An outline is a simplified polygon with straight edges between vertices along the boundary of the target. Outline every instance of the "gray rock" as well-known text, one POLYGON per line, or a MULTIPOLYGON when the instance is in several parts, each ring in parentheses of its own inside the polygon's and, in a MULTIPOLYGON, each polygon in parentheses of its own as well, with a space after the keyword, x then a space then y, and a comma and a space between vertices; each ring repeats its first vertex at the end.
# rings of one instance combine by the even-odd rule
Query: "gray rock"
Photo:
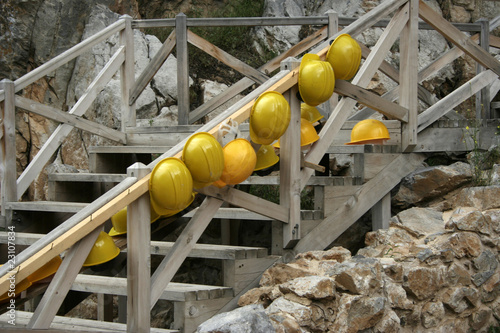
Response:
POLYGON ((197 327, 196 333, 243 333, 266 332, 276 332, 262 305, 249 305, 226 313, 222 313, 213 317, 197 327))
POLYGON ((432 209, 415 207, 403 211, 396 215, 391 221, 391 225, 405 230, 415 237, 422 238, 432 234, 444 232, 444 223, 441 212, 432 209))

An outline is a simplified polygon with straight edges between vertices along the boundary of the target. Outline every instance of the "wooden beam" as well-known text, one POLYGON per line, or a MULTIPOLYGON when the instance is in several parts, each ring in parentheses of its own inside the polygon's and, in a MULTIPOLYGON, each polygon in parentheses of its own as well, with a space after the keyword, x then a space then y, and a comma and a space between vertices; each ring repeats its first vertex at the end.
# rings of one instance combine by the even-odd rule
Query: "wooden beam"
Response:
POLYGON ((17 177, 16 164, 16 130, 15 107, 15 86, 13 81, 3 79, 0 83, 0 87, 5 93, 5 100, 2 104, 0 110, 0 130, 2 135, 0 135, 0 169, 0 177, 1 215, 5 219, 3 227, 10 231, 13 231, 11 223, 12 221, 12 210, 6 211, 6 202, 17 201, 17 188, 16 181, 17 177))
MULTIPOLYGON (((55 152, 63 142, 65 138, 71 131, 73 127, 62 123, 51 135, 40 150, 26 168, 17 180, 17 199, 20 199, 32 182, 42 170, 55 152)), ((83 115, 91 105, 104 85, 108 82, 121 66, 125 58, 124 54, 125 50, 124 47, 120 47, 110 59, 106 65, 89 86, 84 94, 71 109, 69 113, 79 116, 83 115)))
MULTIPOLYGON (((150 247, 151 235, 151 213, 149 193, 145 193, 135 201, 128 205, 127 212, 127 242, 129 251, 127 257, 127 332, 134 333, 145 333, 149 332, 150 324, 150 308, 149 310, 151 285, 150 281, 151 263, 150 247)), ((142 178, 152 171, 141 163, 135 163, 126 170, 129 177, 142 178)))
POLYGON ((288 224, 288 210, 280 205, 271 202, 234 188, 227 186, 220 189, 213 186, 209 186, 197 190, 201 193, 224 201, 232 205, 247 209, 248 210, 283 222, 288 224))
POLYGON ((119 44, 126 50, 125 55, 125 59, 120 69, 120 82, 121 98, 120 102, 122 119, 121 120, 121 129, 124 133, 127 126, 136 126, 136 110, 135 103, 129 103, 131 89, 134 85, 135 79, 134 33, 131 26, 132 18, 128 15, 122 15, 121 17, 125 23, 125 28, 119 33, 119 44))
POLYGON ((437 13, 422 0, 419 1, 419 14, 420 18, 430 25, 447 39, 483 66, 490 69, 498 75, 500 75, 500 62, 497 60, 489 53, 477 45, 477 44, 437 13))
POLYGON ((402 125, 402 137, 401 139, 402 151, 411 151, 417 145, 417 136, 418 96, 418 6, 418 0, 409 0, 409 16, 408 21, 400 36, 400 71, 399 104, 408 110, 408 122, 402 125))
POLYGON ((65 112, 50 106, 20 96, 16 96, 16 106, 30 112, 34 113, 61 123, 66 124, 91 133, 108 139, 114 141, 122 143, 126 143, 126 134, 120 131, 115 130, 104 125, 94 122, 73 114, 65 112))
MULTIPOLYGON (((53 72, 57 69, 75 58, 91 49, 91 48, 122 30, 125 26, 124 20, 119 20, 89 38, 84 40, 78 44, 33 70, 15 81, 15 92, 19 92, 27 86, 33 83, 39 79, 53 72)), ((0 91, 0 101, 3 101, 5 97, 3 91, 0 91)))
POLYGON ((152 309, 158 300, 168 284, 172 279, 179 268, 204 231, 224 201, 209 197, 204 200, 199 209, 183 230, 177 239, 171 251, 162 261, 153 274, 151 284, 151 299, 150 308, 152 309))
POLYGON ((418 115, 418 131, 419 133, 453 108, 472 96, 477 92, 492 83, 499 76, 490 70, 487 70, 477 75, 473 78, 429 108, 418 115))
POLYGON ((187 16, 183 13, 177 14, 175 19, 176 39, 177 72, 177 83, 178 125, 185 125, 189 124, 190 103, 189 90, 189 68, 187 31, 187 16))
POLYGON ((340 95, 356 100, 361 104, 365 105, 387 116, 387 117, 397 119, 404 122, 408 122, 408 109, 395 103, 393 103, 389 100, 375 94, 366 89, 354 85, 347 81, 337 79, 335 82, 335 91, 340 95))
POLYGON ((30 320, 28 327, 32 329, 48 329, 52 322, 80 270, 100 233, 103 228, 97 228, 73 246, 66 254, 62 263, 52 280, 43 297, 30 320))
MULTIPOLYGON (((280 138, 280 158, 279 162, 280 168, 280 185, 279 189, 280 201, 280 205, 284 207, 288 210, 288 223, 283 226, 283 238, 282 249, 289 248, 294 246, 300 238, 301 230, 300 207, 300 200, 301 188, 299 180, 300 166, 302 157, 300 140, 301 112, 300 102, 297 97, 298 89, 298 84, 287 91, 284 95, 290 105, 291 115, 290 122, 286 131, 280 138)), ((282 64, 290 69, 294 69, 299 68, 300 64, 297 60, 290 58, 282 64)))
POLYGON ((188 30, 187 34, 188 42, 197 47, 228 66, 232 68, 256 82, 260 84, 268 80, 269 77, 238 59, 213 44, 209 42, 192 32, 193 31, 188 30))
POLYGON ((416 154, 401 154, 385 168, 373 178, 366 183, 347 201, 345 205, 336 210, 333 214, 324 219, 318 226, 300 240, 294 249, 294 253, 301 253, 313 250, 324 249, 327 247, 358 219, 370 209, 381 199, 395 186, 400 182, 402 178, 420 166, 424 158, 423 156, 416 154))
POLYGON ((137 79, 134 86, 131 90, 130 94, 129 105, 132 105, 137 99, 161 67, 172 51, 175 46, 176 40, 175 30, 173 30, 162 45, 153 58, 137 79))

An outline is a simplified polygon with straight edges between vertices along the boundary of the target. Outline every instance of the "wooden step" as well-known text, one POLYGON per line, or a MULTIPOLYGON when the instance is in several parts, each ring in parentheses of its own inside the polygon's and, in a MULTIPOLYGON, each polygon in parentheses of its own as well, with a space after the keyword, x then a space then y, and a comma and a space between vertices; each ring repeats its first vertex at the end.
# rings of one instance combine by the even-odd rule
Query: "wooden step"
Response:
MULTIPOLYGON (((189 284, 170 282, 160 297, 160 299, 183 302, 190 301, 206 300, 224 298, 233 298, 233 289, 229 287, 212 286, 193 284, 189 284)), ((109 294, 127 296, 127 278, 93 275, 79 274, 72 285, 71 290, 85 292, 109 294)))
POLYGON ((32 201, 30 202, 8 202, 4 205, 6 209, 21 211, 28 211, 49 212, 53 212, 76 213, 86 206, 90 203, 72 202, 50 201, 32 201))
MULTIPOLYGON (((233 246, 209 244, 196 244, 193 249, 189 254, 188 257, 198 258, 215 259, 228 260, 262 258, 267 257, 267 248, 255 247, 233 246)), ((44 236, 43 234, 16 232, 16 245, 31 245, 44 236)), ((151 254, 162 255, 167 255, 173 246, 175 242, 151 241, 151 254)), ((126 237, 114 237, 116 245, 121 248, 124 247, 126 241, 126 237)), ((8 232, 1 231, 0 234, 0 244, 8 244, 8 232)), ((122 251, 126 252, 126 248, 122 251)))
POLYGON ((48 181, 51 182, 109 182, 114 183, 112 182, 119 183, 128 176, 125 174, 119 174, 97 173, 52 173, 48 175, 48 181))
MULTIPOLYGON (((78 331, 79 332, 127 332, 127 328, 126 324, 94 320, 60 316, 56 316, 51 325, 49 330, 43 330, 43 332, 51 333, 58 332, 78 331)), ((30 332, 22 328, 26 328, 33 314, 32 312, 21 311, 16 309, 15 314, 15 327, 7 322, 10 320, 7 313, 0 315, 0 330, 4 330, 8 331, 11 330, 14 332, 30 332)), ((178 330, 153 328, 149 328, 151 333, 176 333, 181 332, 178 330)))

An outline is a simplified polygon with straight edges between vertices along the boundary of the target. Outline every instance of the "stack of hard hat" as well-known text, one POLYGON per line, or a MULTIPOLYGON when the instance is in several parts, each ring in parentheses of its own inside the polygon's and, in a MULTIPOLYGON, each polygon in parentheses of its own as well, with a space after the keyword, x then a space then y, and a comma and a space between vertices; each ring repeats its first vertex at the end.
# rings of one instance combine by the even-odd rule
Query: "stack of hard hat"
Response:
POLYGON ((180 159, 173 157, 169 157, 160 161, 154 168, 151 174, 149 185, 151 204, 155 212, 159 215, 164 215, 169 214, 173 211, 177 211, 185 209, 192 202, 193 190, 193 180, 190 171, 180 159))
POLYGON ((191 174, 195 188, 202 188, 216 181, 221 177, 224 167, 224 156, 222 147, 218 141, 210 134, 205 132, 199 132, 192 135, 188 140, 184 146, 182 154, 182 159, 189 170, 191 174))
POLYGON ((389 132, 387 128, 381 121, 374 119, 366 119, 357 123, 353 128, 351 132, 351 141, 347 143, 347 145, 366 144, 381 144, 390 138, 389 132))
POLYGON ((291 118, 290 107, 287 101, 280 92, 273 91, 268 91, 261 94, 253 104, 249 120, 250 122, 250 136, 252 141, 256 143, 265 145, 270 144, 283 135, 288 127, 291 118))
MULTIPOLYGON (((307 120, 303 118, 301 118, 301 127, 300 125, 301 133, 301 144, 300 144, 302 148, 306 148, 310 145, 315 142, 319 139, 319 137, 316 130, 312 124, 307 120)), ((280 140, 278 140, 273 146, 277 148, 280 148, 280 140)))
POLYGON ((316 107, 312 106, 309 105, 305 103, 301 103, 301 118, 308 120, 311 124, 313 124, 325 117, 320 113, 316 107))
POLYGON ((317 106, 327 101, 332 95, 334 91, 335 81, 335 76, 334 71, 330 63, 325 61, 321 61, 319 56, 315 54, 308 54, 303 55, 299 69, 298 84, 300 97, 302 101, 311 106, 317 106))
POLYGON ((108 262, 117 257, 120 252, 119 248, 115 244, 112 238, 105 232, 101 231, 98 237, 86 259, 83 265, 85 267, 99 265, 108 262))
POLYGON ((361 59, 361 49, 357 41, 347 34, 340 34, 331 44, 327 52, 326 61, 330 63, 335 74, 336 79, 348 80, 352 79, 358 70, 361 59))
POLYGON ((224 161, 224 168, 219 180, 213 183, 216 186, 220 188, 226 185, 235 185, 240 183, 249 177, 254 170, 257 161, 257 157, 254 149, 248 140, 242 138, 238 138, 231 141, 223 147, 224 161))

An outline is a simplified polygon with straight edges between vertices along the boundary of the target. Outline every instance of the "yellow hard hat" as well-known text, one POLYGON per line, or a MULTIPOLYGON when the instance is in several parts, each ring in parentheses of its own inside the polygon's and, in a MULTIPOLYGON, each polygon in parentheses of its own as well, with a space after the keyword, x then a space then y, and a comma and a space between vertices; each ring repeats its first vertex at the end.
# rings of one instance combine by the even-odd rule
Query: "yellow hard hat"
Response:
POLYGON ((276 154, 273 147, 270 145, 261 145, 261 146, 257 152, 256 156, 257 158, 256 165, 254 171, 256 171, 268 168, 272 166, 278 162, 279 158, 276 154))
POLYGON ((185 144, 182 154, 182 159, 192 175, 194 186, 196 188, 201 188, 210 184, 220 178, 224 167, 224 159, 221 145, 219 143, 211 134, 204 132, 200 132, 192 135, 185 144))
POLYGON ((325 59, 332 65, 336 79, 348 80, 352 79, 356 73, 358 71, 361 59, 361 48, 357 42, 357 41, 347 34, 341 34, 333 41, 329 48, 325 59))
POLYGON ((316 130, 312 124, 307 120, 303 118, 301 118, 301 147, 311 144, 315 142, 319 139, 319 137, 316 130))
POLYGON ((101 231, 88 256, 85 261, 83 265, 85 267, 97 265, 107 262, 115 258, 120 252, 119 248, 115 244, 112 238, 105 232, 101 231))
POLYGON ((149 185, 151 203, 155 211, 160 215, 164 215, 169 213, 173 210, 181 210, 185 208, 191 200, 193 191, 193 180, 190 171, 180 159, 173 157, 168 157, 158 163, 153 170, 150 178, 149 185))
POLYGON ((227 185, 227 184, 220 180, 220 179, 216 181, 211 184, 218 188, 221 188, 227 185))
POLYGON ((54 274, 58 269, 62 262, 62 258, 58 255, 52 259, 45 264, 33 273, 28 276, 27 279, 33 284, 50 276, 54 274))
POLYGON ((180 212, 189 206, 193 202, 196 195, 195 191, 194 193, 193 191, 191 198, 185 205, 183 208, 175 210, 170 210, 162 209, 162 213, 161 215, 155 212, 153 207, 152 205, 151 212, 152 219, 151 223, 155 222, 156 220, 160 218, 164 218, 172 216, 180 212), (155 216, 154 220, 153 216, 155 216))
POLYGON ((257 158, 255 151, 248 140, 241 138, 237 138, 225 145, 223 149, 224 157, 224 169, 220 178, 221 181, 228 185, 234 185, 243 181, 251 175, 255 167, 257 158))
POLYGON ((360 144, 382 144, 386 140, 390 139, 389 131, 385 125, 381 121, 374 119, 366 119, 357 123, 353 128, 351 132, 351 142, 347 143, 347 145, 360 144))
POLYGON ((258 144, 270 144, 284 134, 289 124, 291 116, 289 103, 286 100, 281 93, 274 91, 268 91, 261 94, 253 104, 250 116, 250 136, 252 141, 258 144))
POLYGON ((324 117, 318 110, 315 106, 311 106, 305 103, 301 103, 301 118, 303 118, 307 120, 312 123, 314 123, 318 121, 324 117))
MULTIPOLYGON (((113 226, 108 233, 111 237, 122 235, 127 233, 127 207, 125 207, 111 217, 111 221, 113 226)), ((159 214, 154 211, 152 204, 150 204, 150 212, 151 224, 157 220, 161 217, 159 214)))
MULTIPOLYGON (((319 139, 319 137, 316 130, 312 124, 307 120, 303 118, 301 118, 301 147, 303 147, 313 143, 319 139)), ((280 148, 280 141, 278 140, 277 142, 273 144, 274 147, 279 148, 280 148)))
POLYGON ((111 222, 113 226, 109 232, 108 234, 111 236, 116 236, 124 234, 127 232, 127 207, 125 207, 119 211, 111 217, 111 222))
POLYGON ((300 62, 298 81, 299 91, 302 101, 311 106, 316 106, 321 104, 328 100, 333 94, 335 83, 335 76, 334 71, 330 63, 325 61, 321 61, 318 55, 314 54, 305 54, 300 62))

